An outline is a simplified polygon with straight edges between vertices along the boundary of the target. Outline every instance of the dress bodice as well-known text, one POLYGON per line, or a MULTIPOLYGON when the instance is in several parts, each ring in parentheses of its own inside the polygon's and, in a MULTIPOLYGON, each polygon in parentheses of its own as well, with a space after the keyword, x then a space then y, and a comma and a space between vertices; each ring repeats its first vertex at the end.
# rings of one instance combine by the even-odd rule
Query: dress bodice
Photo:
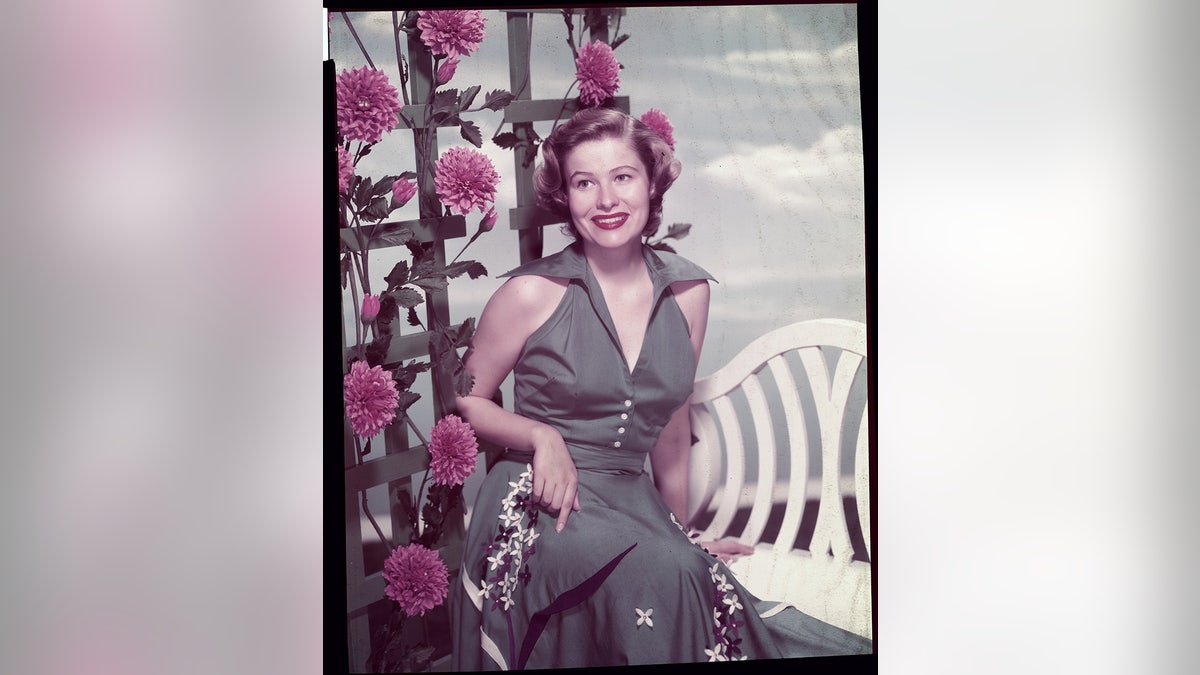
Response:
POLYGON ((669 288, 676 281, 713 278, 705 271, 682 257, 644 247, 643 252, 653 285, 651 312, 637 364, 627 364, 602 292, 577 243, 552 256, 533 261, 501 276, 536 275, 569 279, 567 289, 551 316, 528 338, 514 368, 515 413, 550 424, 561 433, 579 469, 639 470, 673 412, 683 404, 692 391, 696 366, 687 323, 669 288))

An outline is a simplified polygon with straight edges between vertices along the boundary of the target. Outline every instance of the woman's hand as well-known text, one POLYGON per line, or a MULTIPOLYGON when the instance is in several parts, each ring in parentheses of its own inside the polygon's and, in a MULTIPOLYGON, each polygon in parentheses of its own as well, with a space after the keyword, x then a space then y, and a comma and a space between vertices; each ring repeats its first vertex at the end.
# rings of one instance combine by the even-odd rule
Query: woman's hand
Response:
POLYGON ((539 424, 531 431, 531 439, 534 450, 533 467, 533 487, 531 495, 535 501, 552 510, 558 510, 555 532, 561 532, 565 526, 569 513, 573 510, 580 511, 577 493, 578 481, 576 468, 559 432, 546 425, 539 424))
POLYGON ((727 564, 735 560, 741 555, 749 555, 754 553, 754 548, 750 546, 743 544, 733 539, 723 539, 715 541, 703 541, 699 543, 705 550, 727 564))

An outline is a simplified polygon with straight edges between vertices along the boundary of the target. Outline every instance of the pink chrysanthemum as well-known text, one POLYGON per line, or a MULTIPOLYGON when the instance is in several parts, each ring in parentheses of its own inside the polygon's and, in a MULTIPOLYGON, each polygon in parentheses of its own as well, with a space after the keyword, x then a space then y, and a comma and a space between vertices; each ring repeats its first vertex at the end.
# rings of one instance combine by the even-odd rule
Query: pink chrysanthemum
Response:
POLYGON ((452 57, 467 56, 476 51, 485 35, 484 27, 486 20, 480 10, 435 10, 433 11, 419 11, 417 25, 421 32, 420 39, 434 54, 452 57))
POLYGON ((348 191, 350 182, 354 174, 354 167, 349 152, 339 145, 337 148, 338 160, 338 178, 339 192, 344 194, 348 191))
POLYGON ((583 104, 593 107, 600 105, 605 100, 613 96, 619 88, 619 65, 610 46, 599 40, 582 45, 576 60, 577 78, 580 84, 580 100, 583 104))
POLYGON ((675 140, 673 137, 673 126, 663 112, 655 108, 651 108, 641 116, 640 121, 653 130, 664 139, 673 151, 675 148, 675 140))
POLYGON ((499 177, 491 161, 480 151, 457 146, 449 149, 437 160, 435 171, 435 189, 441 203, 460 214, 465 215, 475 207, 482 213, 494 200, 499 177))
POLYGON ((478 450, 478 443, 472 427, 456 415, 451 414, 442 418, 432 429, 429 444, 429 449, 431 457, 430 466, 436 484, 453 486, 463 484, 465 480, 475 469, 478 450))
POLYGON ((404 613, 409 616, 421 615, 443 602, 448 594, 448 569, 437 553, 417 543, 394 549, 385 562, 382 574, 387 583, 385 590, 386 596, 397 602, 404 613))
POLYGON ((398 123, 398 113, 402 106, 396 89, 389 82, 385 72, 364 66, 353 70, 343 70, 336 83, 336 118, 338 131, 344 138, 373 143, 379 142, 384 132, 390 133, 398 123))
POLYGON ((362 438, 372 438, 395 418, 395 410, 398 404, 398 393, 396 384, 390 372, 384 370, 379 366, 370 366, 363 360, 353 362, 349 373, 344 376, 344 397, 347 416, 355 433, 362 438))

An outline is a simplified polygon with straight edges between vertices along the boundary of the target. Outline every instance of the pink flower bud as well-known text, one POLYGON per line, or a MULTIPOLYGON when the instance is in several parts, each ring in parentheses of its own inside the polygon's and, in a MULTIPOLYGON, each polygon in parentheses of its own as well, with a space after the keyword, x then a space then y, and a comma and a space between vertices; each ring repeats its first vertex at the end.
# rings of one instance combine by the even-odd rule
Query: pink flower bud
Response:
POLYGON ((493 205, 485 214, 480 223, 479 228, 481 232, 490 232, 494 227, 498 217, 493 205))
POLYGON ((378 297, 373 295, 368 294, 363 297, 361 312, 361 318, 364 323, 372 322, 377 316, 380 310, 380 301, 378 297))
POLYGON ((401 206, 409 201, 417 192, 417 187, 415 183, 403 178, 399 178, 393 184, 392 191, 393 199, 397 206, 401 206))
POLYGON ((437 74, 437 85, 447 84, 454 76, 459 60, 457 57, 451 57, 444 62, 438 69, 437 74))

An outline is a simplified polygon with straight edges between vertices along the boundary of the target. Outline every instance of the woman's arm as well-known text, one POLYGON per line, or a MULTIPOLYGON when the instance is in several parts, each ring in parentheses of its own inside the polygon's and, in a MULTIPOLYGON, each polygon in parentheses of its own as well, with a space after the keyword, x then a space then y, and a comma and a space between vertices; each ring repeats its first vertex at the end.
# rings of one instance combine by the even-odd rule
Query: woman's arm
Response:
MULTIPOLYGON (((691 396, 671 417, 651 454, 651 464, 657 489, 680 523, 687 527, 690 516, 688 501, 689 467, 691 444, 690 408, 691 396)), ((706 329, 710 296, 708 283, 704 280, 672 284, 672 290, 688 324, 692 348, 698 363, 706 329)), ((738 556, 753 553, 753 548, 731 540, 700 542, 709 553, 728 563, 738 556)))
MULTIPOLYGON (((651 453, 651 466, 656 486, 666 503, 681 524, 686 524, 690 515, 687 502, 689 473, 688 468, 691 445, 691 430, 689 414, 691 400, 690 395, 685 404, 673 413, 651 453)), ((707 280, 672 283, 671 291, 687 322, 691 346, 698 363, 705 335, 709 305, 710 293, 707 280)))
POLYGON ((509 448, 534 453, 532 496, 544 506, 559 511, 557 529, 561 531, 572 508, 578 510, 576 470, 560 434, 550 426, 515 414, 495 404, 492 399, 503 380, 512 371, 528 337, 549 318, 565 291, 565 282, 539 276, 519 276, 508 281, 492 296, 481 315, 471 348, 464 357, 466 370, 475 378, 469 396, 456 396, 456 404, 460 413, 482 437, 509 448))

